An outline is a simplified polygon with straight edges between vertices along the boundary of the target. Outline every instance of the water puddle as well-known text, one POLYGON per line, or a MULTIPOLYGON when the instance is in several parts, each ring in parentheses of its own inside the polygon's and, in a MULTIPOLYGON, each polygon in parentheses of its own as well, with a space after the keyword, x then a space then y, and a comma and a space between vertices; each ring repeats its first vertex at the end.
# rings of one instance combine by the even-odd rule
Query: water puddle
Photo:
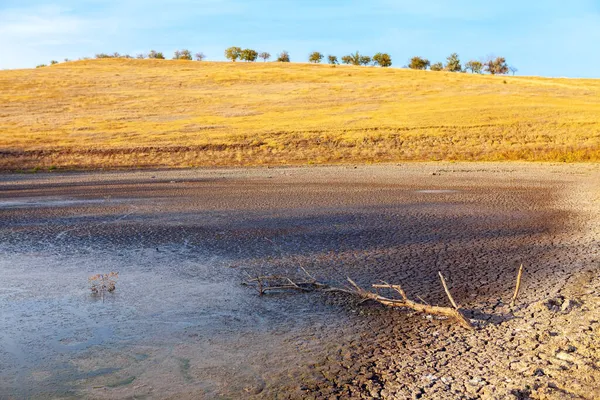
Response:
POLYGON ((92 204, 101 204, 106 202, 106 199, 88 199, 84 200, 78 199, 59 199, 54 198, 50 199, 22 200, 0 200, 0 209, 5 208, 27 208, 50 207, 65 207, 77 205, 92 204))

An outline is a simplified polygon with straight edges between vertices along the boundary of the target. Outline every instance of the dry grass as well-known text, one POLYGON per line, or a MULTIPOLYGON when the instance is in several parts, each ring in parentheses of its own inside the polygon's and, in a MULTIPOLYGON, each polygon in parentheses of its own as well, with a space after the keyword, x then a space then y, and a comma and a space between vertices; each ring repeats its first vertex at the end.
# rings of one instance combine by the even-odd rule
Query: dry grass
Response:
POLYGON ((204 166, 396 161, 403 160, 521 160, 544 161, 600 161, 600 80, 551 79, 545 78, 488 76, 360 67, 269 63, 222 63, 154 60, 121 60, 106 59, 73 62, 32 70, 0 71, 0 169, 47 168, 53 166, 73 168, 100 168, 158 166, 204 166))

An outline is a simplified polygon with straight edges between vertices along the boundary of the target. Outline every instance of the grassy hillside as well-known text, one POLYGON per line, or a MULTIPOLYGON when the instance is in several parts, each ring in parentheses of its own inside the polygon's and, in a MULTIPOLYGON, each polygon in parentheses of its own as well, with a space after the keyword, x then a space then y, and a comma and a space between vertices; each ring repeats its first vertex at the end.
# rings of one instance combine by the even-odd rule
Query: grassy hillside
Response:
POLYGON ((202 166, 395 161, 406 160, 497 160, 600 161, 600 80, 585 80, 492 76, 363 67, 268 63, 221 63, 181 61, 105 59, 73 62, 32 70, 0 71, 0 169, 77 167, 202 166))

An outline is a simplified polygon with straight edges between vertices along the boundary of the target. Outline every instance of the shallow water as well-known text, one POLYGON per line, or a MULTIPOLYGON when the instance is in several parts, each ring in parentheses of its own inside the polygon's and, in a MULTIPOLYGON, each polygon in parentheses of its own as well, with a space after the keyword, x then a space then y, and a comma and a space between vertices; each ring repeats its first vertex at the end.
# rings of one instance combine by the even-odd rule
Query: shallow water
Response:
MULTIPOLYGON (((2 360, 0 393, 21 396, 75 394, 80 383, 101 381, 100 386, 113 384, 122 378, 113 378, 129 363, 117 360, 110 361, 114 353, 140 357, 140 362, 146 361, 148 348, 155 353, 188 342, 197 341, 200 334, 204 338, 234 336, 232 340, 239 341, 239 335, 245 331, 260 332, 278 325, 284 326, 293 311, 277 302, 263 301, 248 288, 240 285, 240 274, 220 260, 182 254, 181 250, 164 247, 158 251, 154 249, 123 250, 118 255, 92 252, 85 255, 3 254, 0 264, 3 280, 0 296, 0 353, 2 360), (95 273, 118 270, 120 274, 116 291, 101 298, 90 293, 87 278, 95 273)), ((195 361, 195 368, 208 367, 221 360, 204 354, 195 361)))

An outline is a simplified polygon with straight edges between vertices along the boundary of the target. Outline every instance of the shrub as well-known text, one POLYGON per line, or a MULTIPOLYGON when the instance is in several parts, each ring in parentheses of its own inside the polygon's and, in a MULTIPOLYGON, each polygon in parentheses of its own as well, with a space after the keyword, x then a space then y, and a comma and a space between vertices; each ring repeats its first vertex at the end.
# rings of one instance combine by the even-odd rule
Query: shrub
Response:
POLYGON ((234 47, 236 46, 228 48, 225 50, 225 57, 233 62, 235 62, 241 56, 242 50, 240 47, 234 47))
POLYGON ((476 73, 478 74, 482 73, 483 69, 483 63, 479 61, 473 60, 469 61, 465 64, 465 70, 469 71, 469 69, 472 73, 476 73))
POLYGON ((284 50, 278 56, 277 61, 280 62, 285 62, 289 63, 290 61, 290 57, 288 52, 284 50))
POLYGON ((42 68, 48 66, 45 64, 40 64, 35 67, 37 68, 42 68))
POLYGON ((328 55, 328 60, 329 64, 330 64, 334 65, 339 64, 337 56, 332 55, 328 55))
POLYGON ((374 63, 382 67, 389 67, 392 65, 392 61, 390 55, 386 53, 377 53, 373 58, 374 63))
POLYGON ((173 59, 176 60, 192 60, 192 55, 190 51, 186 49, 182 49, 184 50, 177 50, 175 51, 173 59))
POLYGON ((439 62, 431 65, 430 69, 432 70, 430 71, 443 71, 444 69, 443 63, 439 62))
POLYGON ((417 56, 416 56, 411 59, 409 64, 408 67, 412 69, 421 70, 426 70, 430 65, 430 61, 427 59, 417 56))
POLYGON ((58 61, 54 60, 51 60, 50 63, 50 65, 53 65, 58 64, 58 61))
POLYGON ((116 285, 118 278, 118 272, 111 272, 107 274, 99 274, 89 277, 88 280, 92 294, 99 295, 103 298, 107 292, 112 293, 116 289, 116 285))
POLYGON ((309 56, 309 62, 314 63, 319 63, 321 62, 323 58, 323 54, 319 53, 321 52, 312 52, 309 56))
POLYGON ((165 58, 162 52, 156 52, 155 50, 151 50, 149 54, 148 53, 148 58, 151 59, 165 59, 165 58))

